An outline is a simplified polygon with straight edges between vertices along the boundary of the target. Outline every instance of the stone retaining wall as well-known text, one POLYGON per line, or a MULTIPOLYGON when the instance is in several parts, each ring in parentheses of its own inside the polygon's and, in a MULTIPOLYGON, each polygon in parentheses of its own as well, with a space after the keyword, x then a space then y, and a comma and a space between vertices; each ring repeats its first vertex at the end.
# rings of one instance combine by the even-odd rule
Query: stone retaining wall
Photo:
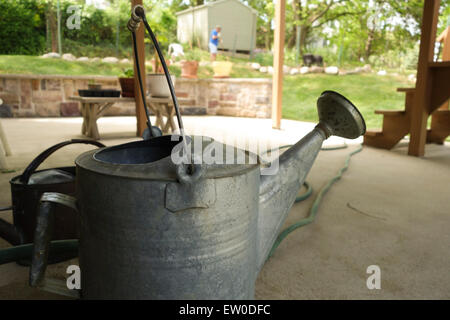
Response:
MULTIPOLYGON (((79 102, 70 101, 68 97, 78 95, 78 89, 86 89, 90 80, 94 80, 105 88, 121 90, 117 77, 85 76, 22 75, 0 75, 0 97, 4 103, 12 107, 14 117, 42 117, 79 116, 79 102)), ((203 114, 266 118, 271 116, 271 79, 191 79, 177 78, 175 86, 182 114, 203 114)), ((109 109, 106 115, 135 115, 134 103, 117 103, 109 109)))

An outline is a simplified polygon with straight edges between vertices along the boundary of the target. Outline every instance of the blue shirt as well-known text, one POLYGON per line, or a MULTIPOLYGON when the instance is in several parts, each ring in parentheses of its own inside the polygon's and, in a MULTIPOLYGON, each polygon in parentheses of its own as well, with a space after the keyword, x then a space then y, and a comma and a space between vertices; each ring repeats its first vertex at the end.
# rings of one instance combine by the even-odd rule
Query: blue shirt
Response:
POLYGON ((219 40, 219 38, 218 37, 215 39, 213 39, 213 36, 218 36, 218 34, 218 33, 215 29, 211 32, 210 43, 211 43, 215 45, 216 46, 218 46, 219 40))

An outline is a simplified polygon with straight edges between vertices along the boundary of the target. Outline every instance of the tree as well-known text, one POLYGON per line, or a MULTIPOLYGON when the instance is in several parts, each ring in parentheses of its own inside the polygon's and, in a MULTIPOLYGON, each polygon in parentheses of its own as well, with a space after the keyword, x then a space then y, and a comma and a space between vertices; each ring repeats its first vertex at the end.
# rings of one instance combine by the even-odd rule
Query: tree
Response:
POLYGON ((56 9, 54 5, 53 1, 48 1, 46 4, 46 9, 45 11, 47 27, 47 37, 50 37, 51 41, 51 51, 53 52, 57 52, 58 50, 57 35, 57 16, 56 9))
POLYGON ((272 0, 249 0, 247 2, 249 6, 257 10, 258 14, 257 21, 257 45, 264 45, 266 50, 270 50, 273 40, 272 22, 274 18, 274 4, 272 0))
MULTIPOLYGON (((361 12, 355 9, 354 0, 291 0, 291 6, 294 18, 294 25, 291 27, 297 30, 297 26, 299 26, 300 35, 299 44, 300 54, 303 53, 306 45, 306 41, 310 32, 315 28, 320 28, 325 24, 329 22, 340 18, 340 17, 360 14, 361 12)), ((296 33, 292 32, 290 43, 293 43, 292 38, 296 33)))

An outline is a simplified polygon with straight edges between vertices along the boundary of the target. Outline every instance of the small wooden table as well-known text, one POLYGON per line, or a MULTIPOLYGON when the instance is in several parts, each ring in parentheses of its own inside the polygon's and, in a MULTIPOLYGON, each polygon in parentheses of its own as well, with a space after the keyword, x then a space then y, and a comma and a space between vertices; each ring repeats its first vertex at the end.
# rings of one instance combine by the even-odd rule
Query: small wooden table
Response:
MULTIPOLYGON (((83 122, 81 131, 83 135, 85 135, 96 140, 100 139, 97 123, 97 120, 104 115, 107 110, 115 103, 120 102, 135 102, 135 98, 111 97, 86 97, 72 96, 68 98, 74 101, 78 101, 81 103, 81 107, 80 111, 83 118, 83 122)), ((148 97, 147 100, 149 109, 156 115, 156 121, 155 125, 160 127, 163 133, 168 133, 170 129, 175 131, 175 125, 173 119, 175 112, 171 98, 166 98, 148 97), (167 117, 167 121, 164 121, 163 116, 167 117)))
POLYGON ((148 102, 148 106, 153 113, 154 113, 156 117, 156 121, 154 125, 160 127, 163 133, 164 134, 169 133, 169 131, 173 132, 176 128, 173 118, 175 115, 175 110, 172 99, 169 97, 149 97, 148 102), (163 117, 167 117, 166 118, 165 122, 163 117))

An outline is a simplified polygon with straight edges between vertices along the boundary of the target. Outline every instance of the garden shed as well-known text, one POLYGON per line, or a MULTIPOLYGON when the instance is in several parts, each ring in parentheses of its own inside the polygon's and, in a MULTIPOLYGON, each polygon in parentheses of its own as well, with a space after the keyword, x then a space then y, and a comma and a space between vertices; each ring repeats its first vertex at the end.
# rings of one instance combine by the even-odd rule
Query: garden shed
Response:
POLYGON ((250 52, 256 47, 256 31, 257 11, 238 0, 219 0, 217 1, 186 9, 177 13, 177 38, 180 43, 193 43, 207 50, 208 46, 209 36, 213 28, 219 24, 222 28, 221 35, 223 40, 219 45, 220 50, 250 52))

